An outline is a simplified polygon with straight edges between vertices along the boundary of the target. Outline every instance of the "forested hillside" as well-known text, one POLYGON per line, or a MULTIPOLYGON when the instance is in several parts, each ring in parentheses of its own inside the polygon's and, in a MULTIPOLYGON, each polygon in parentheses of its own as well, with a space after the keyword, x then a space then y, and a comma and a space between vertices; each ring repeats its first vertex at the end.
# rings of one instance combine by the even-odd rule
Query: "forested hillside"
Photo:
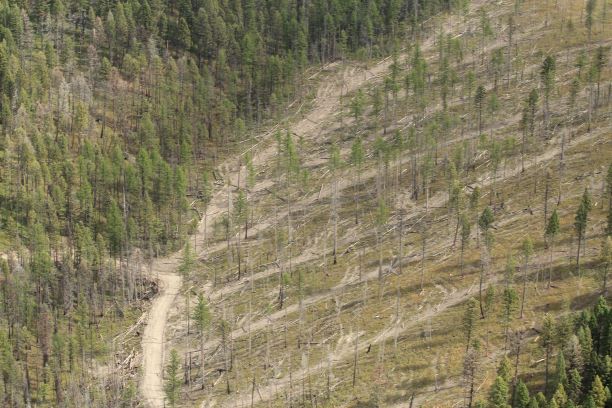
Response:
POLYGON ((611 319, 608 277, 612 254, 612 74, 609 61, 612 33, 610 1, 458 0, 25 0, 0 2, 0 405, 8 407, 377 406, 603 407, 612 405, 611 319))
MULTIPOLYGON (((244 142, 253 144, 253 131, 269 118, 283 114, 294 99, 308 96, 301 75, 308 67, 352 55, 369 58, 387 53, 391 40, 410 20, 408 6, 398 1, 351 2, 173 1, 8 0, 0 2, 0 121, 1 125, 0 210, 0 247, 3 257, 1 329, 3 406, 113 406, 137 403, 133 383, 98 370, 98 364, 113 363, 123 348, 111 340, 138 317, 143 300, 156 293, 156 280, 146 272, 153 258, 179 249, 212 192, 216 163, 244 142)), ((451 4, 428 4, 418 12, 427 15, 451 4)))

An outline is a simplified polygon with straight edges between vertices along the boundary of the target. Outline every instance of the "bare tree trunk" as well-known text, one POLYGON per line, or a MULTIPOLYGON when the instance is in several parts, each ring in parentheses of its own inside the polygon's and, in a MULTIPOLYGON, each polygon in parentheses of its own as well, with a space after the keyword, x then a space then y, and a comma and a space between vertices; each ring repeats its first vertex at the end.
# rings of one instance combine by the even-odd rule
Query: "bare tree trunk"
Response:
POLYGON ((553 255, 554 241, 554 237, 551 237, 550 250, 549 266, 548 281, 548 288, 552 287, 551 286, 552 277, 553 263, 553 255))
POLYGON ((336 265, 337 263, 337 234, 338 224, 337 201, 337 179, 334 174, 333 191, 333 218, 334 222, 333 229, 333 264, 336 265))
POLYGON ((378 253, 378 273, 379 295, 379 302, 382 298, 383 294, 383 264, 382 241, 382 235, 379 227, 377 227, 376 230, 377 241, 378 253))
POLYGON ((424 271, 425 265, 426 243, 427 239, 426 234, 426 226, 424 226, 423 230, 421 233, 422 237, 421 266, 420 288, 421 292, 424 290, 424 271))
POLYGON ((354 356, 353 368, 352 381, 352 387, 354 388, 356 384, 357 367, 358 361, 358 351, 359 331, 359 326, 357 326, 356 331, 355 337, 354 356))
POLYGON ((526 298, 527 278, 528 260, 526 257, 525 263, 523 269, 523 282, 522 295, 520 313, 520 318, 523 319, 524 315, 524 307, 526 298))

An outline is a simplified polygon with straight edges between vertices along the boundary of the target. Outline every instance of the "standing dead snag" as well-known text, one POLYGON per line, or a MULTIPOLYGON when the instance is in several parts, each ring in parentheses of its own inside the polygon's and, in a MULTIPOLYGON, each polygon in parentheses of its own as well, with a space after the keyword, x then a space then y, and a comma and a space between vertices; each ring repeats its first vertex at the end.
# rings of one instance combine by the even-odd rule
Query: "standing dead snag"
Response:
POLYGON ((524 308, 526 299, 526 295, 527 281, 528 273, 529 259, 533 252, 533 244, 529 236, 523 240, 522 247, 522 253, 524 261, 523 266, 523 282, 521 302, 520 311, 520 318, 522 319, 524 316, 524 308))
POLYGON ((550 187, 551 173, 548 169, 546 172, 545 183, 544 203, 543 208, 544 206, 544 224, 546 225, 548 221, 548 207, 549 195, 550 187))
MULTIPOLYGON (((230 377, 229 373, 230 369, 230 364, 228 361, 228 340, 227 338, 228 332, 231 337, 231 330, 228 323, 225 319, 224 315, 223 317, 219 322, 219 328, 221 336, 221 344, 223 363, 223 367, 224 373, 226 380, 226 393, 229 394, 231 393, 230 382, 230 377)), ((223 313, 225 314, 225 309, 223 313)))
MULTIPOLYGON (((237 242, 237 251, 238 273, 238 280, 240 280, 242 275, 242 260, 241 237, 240 226, 248 221, 248 203, 246 195, 242 189, 239 189, 238 194, 235 205, 233 210, 234 224, 238 226, 236 238, 237 242)), ((246 235, 246 225, 245 227, 245 237, 246 235)))
POLYGON ((361 187, 361 179, 362 167, 364 160, 364 154, 362 142, 360 137, 358 136, 355 140, 351 147, 351 151, 350 162, 355 168, 355 172, 357 177, 357 182, 354 188, 354 200, 357 206, 355 210, 355 225, 357 225, 359 221, 359 217, 361 210, 360 206, 358 202, 358 192, 361 187))
POLYGON ((463 377, 466 388, 465 400, 467 408, 472 408, 476 389, 477 376, 479 372, 480 364, 480 345, 478 341, 474 341, 472 347, 468 348, 463 363, 463 377))
MULTIPOLYGON (((209 327, 211 318, 209 309, 204 297, 201 293, 198 297, 198 302, 195 308, 194 313, 194 320, 197 327, 200 332, 200 371, 204 374, 204 357, 205 343, 206 337, 205 333, 209 327)), ((202 390, 205 386, 205 380, 206 379, 202 378, 202 390)))
POLYGON ((426 250, 427 240, 427 224, 425 220, 423 220, 423 224, 421 227, 420 236, 421 234, 421 245, 422 243, 421 251, 420 280, 420 291, 423 292, 424 288, 425 261, 426 250))
POLYGON ((389 211, 384 200, 380 199, 379 202, 376 215, 376 231, 378 251, 378 272, 379 294, 379 300, 383 299, 382 298, 383 292, 383 280, 384 276, 383 271, 383 262, 382 241, 382 237, 383 231, 388 219, 389 215, 389 211))
POLYGON ((527 149, 528 144, 532 144, 535 130, 535 119, 539 95, 537 89, 534 88, 529 94, 526 100, 521 121, 522 134, 521 159, 521 173, 525 171, 524 159, 527 149))
POLYGON ((338 180, 337 171, 340 166, 340 158, 338 145, 334 144, 331 148, 330 153, 329 165, 332 177, 332 208, 333 230, 333 264, 337 265, 337 240, 338 218, 338 180))
MULTIPOLYGON (((514 332, 511 341, 511 351, 514 355, 515 359, 514 364, 514 374, 512 383, 515 388, 517 386, 519 367, 521 351, 524 333, 523 329, 514 332)), ((514 401, 514 394, 513 396, 513 403, 514 401)))
MULTIPOLYGON (((196 260, 188 240, 183 250, 183 254, 181 262, 179 266, 179 271, 182 275, 189 288, 190 278, 191 280, 191 275, 196 266, 196 260)), ((189 309, 190 305, 190 289, 188 289, 186 293, 187 327, 187 334, 190 334, 190 313, 189 309)))
POLYGON ((465 214, 462 214, 460 218, 461 230, 461 241, 460 262, 461 266, 460 267, 461 272, 460 273, 462 278, 464 275, 464 254, 466 246, 469 244, 469 239, 471 231, 471 224, 468 218, 465 214))
POLYGON ((508 18, 507 33, 507 38, 508 42, 507 49, 506 64, 507 78, 506 87, 508 90, 510 83, 511 66, 512 56, 512 47, 513 43, 512 42, 514 33, 516 29, 516 25, 514 19, 514 17, 511 13, 508 18))
MULTIPOLYGON (((249 190, 254 188, 256 180, 256 173, 252 158, 250 151, 245 154, 245 159, 247 175, 246 180, 245 199, 246 205, 246 213, 244 219, 244 240, 248 239, 249 216, 248 211, 249 195, 248 197, 249 190)), ((254 209, 250 208, 251 223, 253 223, 254 209)))
POLYGON ((510 255, 507 260, 504 276, 505 283, 502 295, 502 318, 504 326, 504 350, 506 350, 508 342, 510 326, 514 317, 514 312, 516 311, 518 304, 518 295, 513 287, 515 264, 513 257, 510 255))

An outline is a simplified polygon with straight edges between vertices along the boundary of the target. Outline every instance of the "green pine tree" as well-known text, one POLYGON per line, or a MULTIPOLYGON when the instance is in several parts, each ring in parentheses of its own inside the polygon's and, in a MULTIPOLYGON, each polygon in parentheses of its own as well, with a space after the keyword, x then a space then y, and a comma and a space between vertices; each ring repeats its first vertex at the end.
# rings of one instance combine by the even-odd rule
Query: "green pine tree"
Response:
POLYGON ((552 278, 553 258, 553 254, 555 239, 559 232, 560 227, 559 222, 559 218, 557 213, 557 209, 555 209, 552 214, 547 224, 545 232, 545 236, 548 242, 550 250, 549 268, 548 279, 548 286, 550 289, 552 278))
POLYGON ((170 407, 173 408, 177 406, 179 402, 181 383, 179 371, 180 367, 180 362, 178 354, 176 350, 172 348, 170 355, 170 360, 166 368, 166 382, 164 388, 166 399, 170 407))
POLYGON ((529 391, 525 383, 520 379, 519 379, 515 389, 514 408, 528 408, 530 404, 531 399, 529 393, 529 391))
POLYGON ((488 399, 490 408, 509 408, 510 406, 508 403, 508 397, 509 391, 507 383, 501 376, 497 376, 493 385, 490 390, 488 399))

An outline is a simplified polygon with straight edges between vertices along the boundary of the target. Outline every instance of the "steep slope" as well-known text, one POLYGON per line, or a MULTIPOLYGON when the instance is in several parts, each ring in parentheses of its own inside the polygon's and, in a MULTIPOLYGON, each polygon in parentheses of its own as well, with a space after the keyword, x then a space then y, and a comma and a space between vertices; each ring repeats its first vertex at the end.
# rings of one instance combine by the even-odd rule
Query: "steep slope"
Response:
MULTIPOLYGON (((601 289, 596 277, 600 238, 604 236, 608 187, 603 187, 611 152, 609 95, 603 92, 596 102, 594 76, 580 75, 574 65, 583 53, 593 62, 598 48, 611 46, 609 29, 603 24, 588 46, 584 29, 575 27, 583 10, 573 3, 560 2, 554 10, 536 2, 525 2, 515 14, 514 4, 478 2, 463 16, 442 15, 428 22, 429 35, 421 39, 418 52, 413 44, 368 69, 343 61, 328 67, 310 110, 304 110, 304 118, 287 119, 262 136, 253 151, 223 168, 225 184, 207 217, 210 230, 198 239, 205 246, 200 267, 188 284, 193 295, 201 294, 208 299, 213 323, 203 332, 186 327, 195 305, 194 295, 187 311, 182 297, 170 317, 168 340, 185 358, 185 405, 220 406, 412 405, 451 406, 461 402, 464 392, 463 370, 465 346, 461 321, 466 301, 475 297, 483 310, 476 336, 485 349, 477 394, 482 395, 495 378, 493 368, 504 355, 515 352, 513 336, 518 336, 520 374, 534 391, 541 389, 542 362, 535 338, 546 311, 557 316, 592 305, 601 289), (581 270, 575 268, 574 215, 586 186, 594 198, 581 270), (550 107, 545 107, 546 77, 541 74, 547 54, 557 58, 550 107), (525 305, 525 315, 518 319, 516 310, 503 318, 504 296, 513 290, 525 305), (555 243, 541 238, 554 208, 558 211, 561 228, 555 243), (526 100, 532 88, 540 91, 531 135, 526 100), (536 254, 523 264, 522 241, 529 236, 536 244, 536 254), (485 209, 493 214, 492 228, 486 231, 478 221, 485 209), (563 43, 553 40, 567 30, 580 33, 563 43), (429 65, 420 85, 418 74, 420 60, 429 65), (355 157, 358 136, 363 143, 361 164, 355 157), (342 167, 332 163, 335 154, 348 163, 342 167), (463 239, 462 217, 472 229, 463 239), (506 50, 507 32, 514 29, 510 50, 506 50), (235 209, 247 204, 246 217, 235 209), (474 94, 483 93, 483 99, 474 101, 474 94), (575 84, 576 75, 587 83, 575 84)), ((608 62, 601 71, 601 82, 610 81, 608 62)))
MULTIPOLYGON (((140 392, 150 406, 155 407, 164 406, 165 395, 163 391, 163 365, 167 356, 165 348, 166 339, 164 334, 169 313, 177 298, 181 284, 178 268, 181 261, 180 253, 176 253, 171 256, 155 259, 150 270, 151 277, 159 279, 160 289, 151 306, 142 339, 143 359, 140 392)), ((357 89, 373 77, 377 77, 388 68, 390 61, 386 59, 347 83, 340 79, 355 72, 354 70, 332 75, 331 79, 326 79, 317 92, 313 103, 315 107, 307 113, 307 117, 300 120, 294 125, 294 131, 306 134, 315 134, 321 131, 321 121, 327 120, 333 113, 339 102, 342 94, 357 89)), ((240 164, 246 151, 229 160, 218 166, 229 176, 222 188, 215 192, 199 222, 192 238, 195 242, 205 242, 208 233, 206 224, 213 225, 227 210, 227 190, 246 177, 240 164), (240 171, 232 170, 240 166, 240 171)), ((259 142, 247 150, 256 152, 254 165, 263 165, 273 157, 275 148, 272 144, 274 132, 268 131, 257 138, 259 142)), ((201 254, 209 253, 210 249, 200 249, 201 254)), ((337 69, 333 64, 323 69, 337 69)), ((316 79, 314 74, 310 79, 316 79)))

